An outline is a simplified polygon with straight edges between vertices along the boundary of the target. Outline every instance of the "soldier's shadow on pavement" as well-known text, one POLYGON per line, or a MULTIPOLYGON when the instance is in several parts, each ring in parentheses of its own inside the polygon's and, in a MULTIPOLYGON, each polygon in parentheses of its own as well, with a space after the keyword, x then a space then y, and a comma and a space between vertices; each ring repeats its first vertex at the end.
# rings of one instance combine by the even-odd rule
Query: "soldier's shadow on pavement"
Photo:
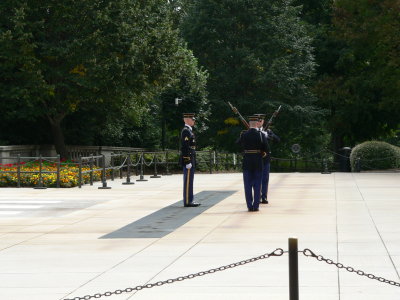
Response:
POLYGON ((237 191, 202 191, 194 196, 195 201, 201 203, 201 206, 197 207, 183 207, 183 200, 177 202, 167 207, 161 209, 153 213, 104 236, 100 237, 101 239, 134 238, 160 238, 172 232, 189 221, 193 218, 199 215, 211 207, 235 193, 237 191))

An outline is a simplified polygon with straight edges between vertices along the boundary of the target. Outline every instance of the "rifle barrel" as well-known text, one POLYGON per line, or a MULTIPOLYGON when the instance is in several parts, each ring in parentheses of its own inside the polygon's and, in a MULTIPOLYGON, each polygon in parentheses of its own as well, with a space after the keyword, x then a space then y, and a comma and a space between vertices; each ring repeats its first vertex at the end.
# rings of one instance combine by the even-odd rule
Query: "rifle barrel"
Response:
POLYGON ((230 106, 233 112, 238 115, 239 118, 246 128, 249 129, 250 127, 248 123, 240 113, 236 107, 234 107, 229 101, 227 102, 229 106, 230 106))

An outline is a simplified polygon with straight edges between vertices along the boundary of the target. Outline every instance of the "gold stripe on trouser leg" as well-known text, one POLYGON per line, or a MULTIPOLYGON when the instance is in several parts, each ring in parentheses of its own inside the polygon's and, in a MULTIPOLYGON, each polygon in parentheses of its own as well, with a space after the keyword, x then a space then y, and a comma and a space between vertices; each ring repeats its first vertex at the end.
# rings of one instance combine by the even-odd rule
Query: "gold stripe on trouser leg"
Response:
POLYGON ((186 188, 186 204, 189 204, 188 200, 189 202, 188 196, 189 198, 189 187, 190 173, 191 169, 187 169, 187 173, 186 188))

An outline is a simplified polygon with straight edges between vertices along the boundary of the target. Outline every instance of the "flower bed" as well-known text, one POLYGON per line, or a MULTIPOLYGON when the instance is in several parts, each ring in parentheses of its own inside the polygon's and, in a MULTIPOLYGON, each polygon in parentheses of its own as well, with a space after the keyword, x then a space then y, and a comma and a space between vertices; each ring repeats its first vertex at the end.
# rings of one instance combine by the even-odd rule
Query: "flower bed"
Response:
MULTIPOLYGON (((40 175, 39 173, 40 169, 40 165, 38 161, 35 161, 27 163, 20 163, 20 187, 31 187, 38 186, 40 175)), ((60 168, 60 187, 74 187, 79 185, 79 169, 78 165, 72 162, 62 162, 60 168)), ((18 184, 18 177, 17 173, 18 169, 18 164, 7 164, 1 165, 0 163, 0 187, 16 187, 18 184)), ((49 187, 57 187, 57 163, 43 162, 42 167, 42 181, 44 186, 49 187)), ((82 184, 89 183, 90 179, 90 173, 85 173, 85 171, 89 171, 90 167, 82 167, 82 184)), ((99 181, 101 178, 101 171, 93 171, 93 181, 99 181)))

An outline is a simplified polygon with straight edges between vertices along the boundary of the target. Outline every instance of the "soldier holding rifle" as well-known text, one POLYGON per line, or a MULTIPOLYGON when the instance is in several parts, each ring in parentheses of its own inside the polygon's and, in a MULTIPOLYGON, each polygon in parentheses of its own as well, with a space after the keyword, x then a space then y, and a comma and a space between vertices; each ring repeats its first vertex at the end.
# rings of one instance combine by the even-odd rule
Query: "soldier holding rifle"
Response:
MULTIPOLYGON (((271 152, 269 151, 263 158, 263 170, 262 174, 261 195, 261 203, 268 204, 268 194, 269 176, 270 170, 271 152)), ((279 113, 280 106, 270 119, 264 128, 264 122, 265 114, 257 114, 259 121, 257 125, 260 131, 264 134, 267 139, 268 143, 274 141, 279 142, 280 140, 279 136, 276 135, 269 127, 272 123, 273 117, 279 113)))
MULTIPOLYGON (((268 204, 267 195, 268 197, 268 188, 269 180, 270 166, 271 154, 269 150, 269 146, 267 146, 268 150, 263 157, 262 164, 263 168, 261 180, 261 197, 260 202, 264 204, 268 204)), ((280 138, 269 128, 271 125, 273 120, 278 114, 282 106, 280 106, 273 114, 264 127, 264 122, 265 114, 257 114, 258 120, 257 126, 259 129, 267 139, 267 143, 273 141, 279 142, 280 138)), ((229 101, 228 103, 234 113, 238 115, 240 119, 247 129, 249 128, 249 125, 239 112, 236 107, 234 107, 229 101)), ((246 131, 242 131, 241 136, 245 132, 246 131)), ((240 140, 240 137, 237 141, 237 144, 240 140)))
POLYGON ((243 149, 244 155, 242 167, 243 167, 243 176, 245 195, 247 207, 249 212, 259 211, 262 171, 263 166, 262 161, 262 155, 269 152, 266 136, 259 131, 257 127, 260 118, 256 116, 249 116, 249 125, 250 129, 241 134, 239 141, 243 149))

